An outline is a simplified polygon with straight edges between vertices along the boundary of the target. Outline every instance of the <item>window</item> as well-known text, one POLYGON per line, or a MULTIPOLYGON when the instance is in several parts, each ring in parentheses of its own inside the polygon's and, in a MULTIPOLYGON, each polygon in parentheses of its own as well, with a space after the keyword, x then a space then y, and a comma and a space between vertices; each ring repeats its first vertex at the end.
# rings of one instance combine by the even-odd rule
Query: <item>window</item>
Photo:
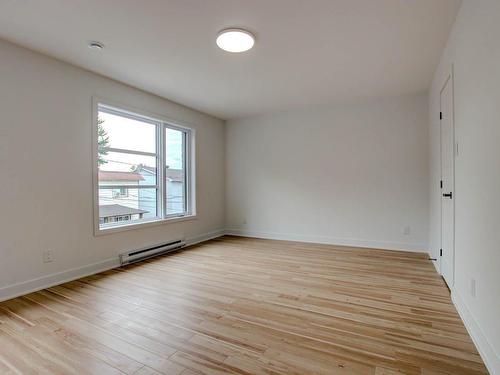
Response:
POLYGON ((192 195, 191 176, 193 131, 169 122, 99 103, 96 107, 95 145, 97 180, 95 188, 96 204, 96 226, 97 232, 114 228, 161 221, 176 218, 193 216, 194 211, 192 195))
POLYGON ((112 192, 114 198, 124 197, 128 197, 128 188, 120 187, 122 188, 114 189, 113 188, 112 192))

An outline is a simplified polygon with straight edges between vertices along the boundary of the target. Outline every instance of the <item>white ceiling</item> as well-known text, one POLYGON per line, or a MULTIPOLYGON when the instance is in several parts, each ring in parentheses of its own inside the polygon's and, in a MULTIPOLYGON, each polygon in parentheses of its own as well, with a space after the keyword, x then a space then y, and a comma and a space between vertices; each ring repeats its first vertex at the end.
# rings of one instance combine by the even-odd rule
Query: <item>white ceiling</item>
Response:
POLYGON ((426 91, 459 6, 460 0, 66 0, 0 0, 0 37, 183 104, 225 119, 328 104, 381 95, 393 95, 426 91), (216 34, 221 29, 234 26, 246 28, 257 35, 257 44, 251 51, 240 54, 229 54, 218 49, 215 43, 216 34), (101 41, 107 46, 101 53, 86 48, 89 40, 101 41))

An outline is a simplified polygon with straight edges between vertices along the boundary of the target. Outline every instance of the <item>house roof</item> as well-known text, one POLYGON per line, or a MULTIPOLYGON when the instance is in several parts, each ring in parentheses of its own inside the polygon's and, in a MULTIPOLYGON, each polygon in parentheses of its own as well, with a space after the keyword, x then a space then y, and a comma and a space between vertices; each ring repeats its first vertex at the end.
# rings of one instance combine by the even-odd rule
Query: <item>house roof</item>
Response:
MULTIPOLYGON (((167 178, 172 181, 177 182, 181 182, 183 181, 184 173, 182 169, 178 169, 166 168, 165 173, 166 178, 167 178)), ((143 165, 138 165, 136 169, 135 170, 136 173, 141 173, 143 170, 152 174, 156 174, 156 167, 145 166, 143 165)))
POLYGON ((138 209, 132 208, 117 204, 110 205, 99 205, 99 217, 101 218, 122 215, 126 215, 141 214, 146 213, 149 211, 138 209))
POLYGON ((101 171, 100 169, 99 174, 99 181, 140 181, 144 180, 143 176, 136 172, 109 171, 101 171))
POLYGON ((183 170, 179 169, 172 169, 168 168, 165 173, 166 177, 172 181, 178 182, 182 182, 184 177, 184 173, 183 170))
POLYGON ((152 174, 156 174, 156 167, 144 166, 146 165, 139 164, 135 169, 135 170, 137 173, 141 173, 141 171, 145 171, 150 173, 152 174))
MULTIPOLYGON (((147 166, 139 165, 135 170, 130 172, 116 171, 99 171, 99 181, 141 181, 145 180, 141 172, 145 171, 154 174, 156 173, 156 168, 147 166)), ((184 172, 180 169, 174 169, 166 168, 165 175, 169 180, 177 182, 182 182, 184 177, 184 172)))

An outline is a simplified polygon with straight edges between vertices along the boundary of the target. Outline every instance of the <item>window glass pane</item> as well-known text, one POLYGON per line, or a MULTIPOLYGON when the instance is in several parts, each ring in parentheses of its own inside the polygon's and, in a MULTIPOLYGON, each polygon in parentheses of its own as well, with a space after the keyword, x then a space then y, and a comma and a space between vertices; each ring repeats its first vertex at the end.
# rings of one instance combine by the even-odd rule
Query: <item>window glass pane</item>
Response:
POLYGON ((160 121, 153 123, 117 109, 112 109, 101 103, 98 107, 98 124, 97 131, 98 147, 97 151, 98 174, 98 198, 99 224, 101 228, 131 224, 167 216, 185 215, 190 208, 188 196, 189 188, 188 169, 189 157, 186 158, 186 147, 189 136, 189 131, 172 129, 166 124, 160 121), (158 149, 158 134, 164 134, 163 149, 158 149), (160 172, 158 167, 165 165, 165 170, 160 172), (145 152, 152 155, 140 155, 145 152), (162 179, 157 178, 161 173, 162 179))
POLYGON ((101 227, 116 225, 120 225, 132 223, 139 220, 150 219, 158 217, 157 210, 157 190, 149 188, 143 189, 134 188, 116 189, 107 189, 99 188, 99 222, 101 227), (120 194, 125 190, 127 194, 120 194))
POLYGON ((166 206, 166 215, 183 214, 186 210, 185 187, 186 189, 185 178, 185 161, 184 157, 185 141, 185 133, 181 131, 165 128, 165 161, 166 165, 165 176, 166 206))
POLYGON ((99 186, 105 185, 108 186, 113 185, 120 186, 125 185, 129 186, 146 185, 156 185, 156 157, 123 153, 109 152, 101 150, 98 157, 99 169, 99 186))
POLYGON ((98 139, 100 148, 107 147, 146 152, 152 153, 156 153, 156 126, 153 124, 112 114, 103 111, 99 111, 98 116, 98 139))

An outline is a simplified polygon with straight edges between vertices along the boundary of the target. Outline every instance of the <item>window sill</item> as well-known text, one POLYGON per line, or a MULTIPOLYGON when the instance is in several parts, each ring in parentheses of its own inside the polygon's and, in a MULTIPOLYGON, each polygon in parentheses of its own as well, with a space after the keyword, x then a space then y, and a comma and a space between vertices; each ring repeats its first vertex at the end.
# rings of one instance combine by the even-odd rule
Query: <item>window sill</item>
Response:
POLYGON ((133 223, 124 225, 116 226, 111 226, 106 228, 102 228, 98 227, 94 229, 94 236, 99 236, 117 233, 125 231, 147 228, 161 225, 175 223, 185 221, 196 220, 197 216, 195 214, 183 216, 167 218, 165 219, 156 219, 138 223, 133 223))

